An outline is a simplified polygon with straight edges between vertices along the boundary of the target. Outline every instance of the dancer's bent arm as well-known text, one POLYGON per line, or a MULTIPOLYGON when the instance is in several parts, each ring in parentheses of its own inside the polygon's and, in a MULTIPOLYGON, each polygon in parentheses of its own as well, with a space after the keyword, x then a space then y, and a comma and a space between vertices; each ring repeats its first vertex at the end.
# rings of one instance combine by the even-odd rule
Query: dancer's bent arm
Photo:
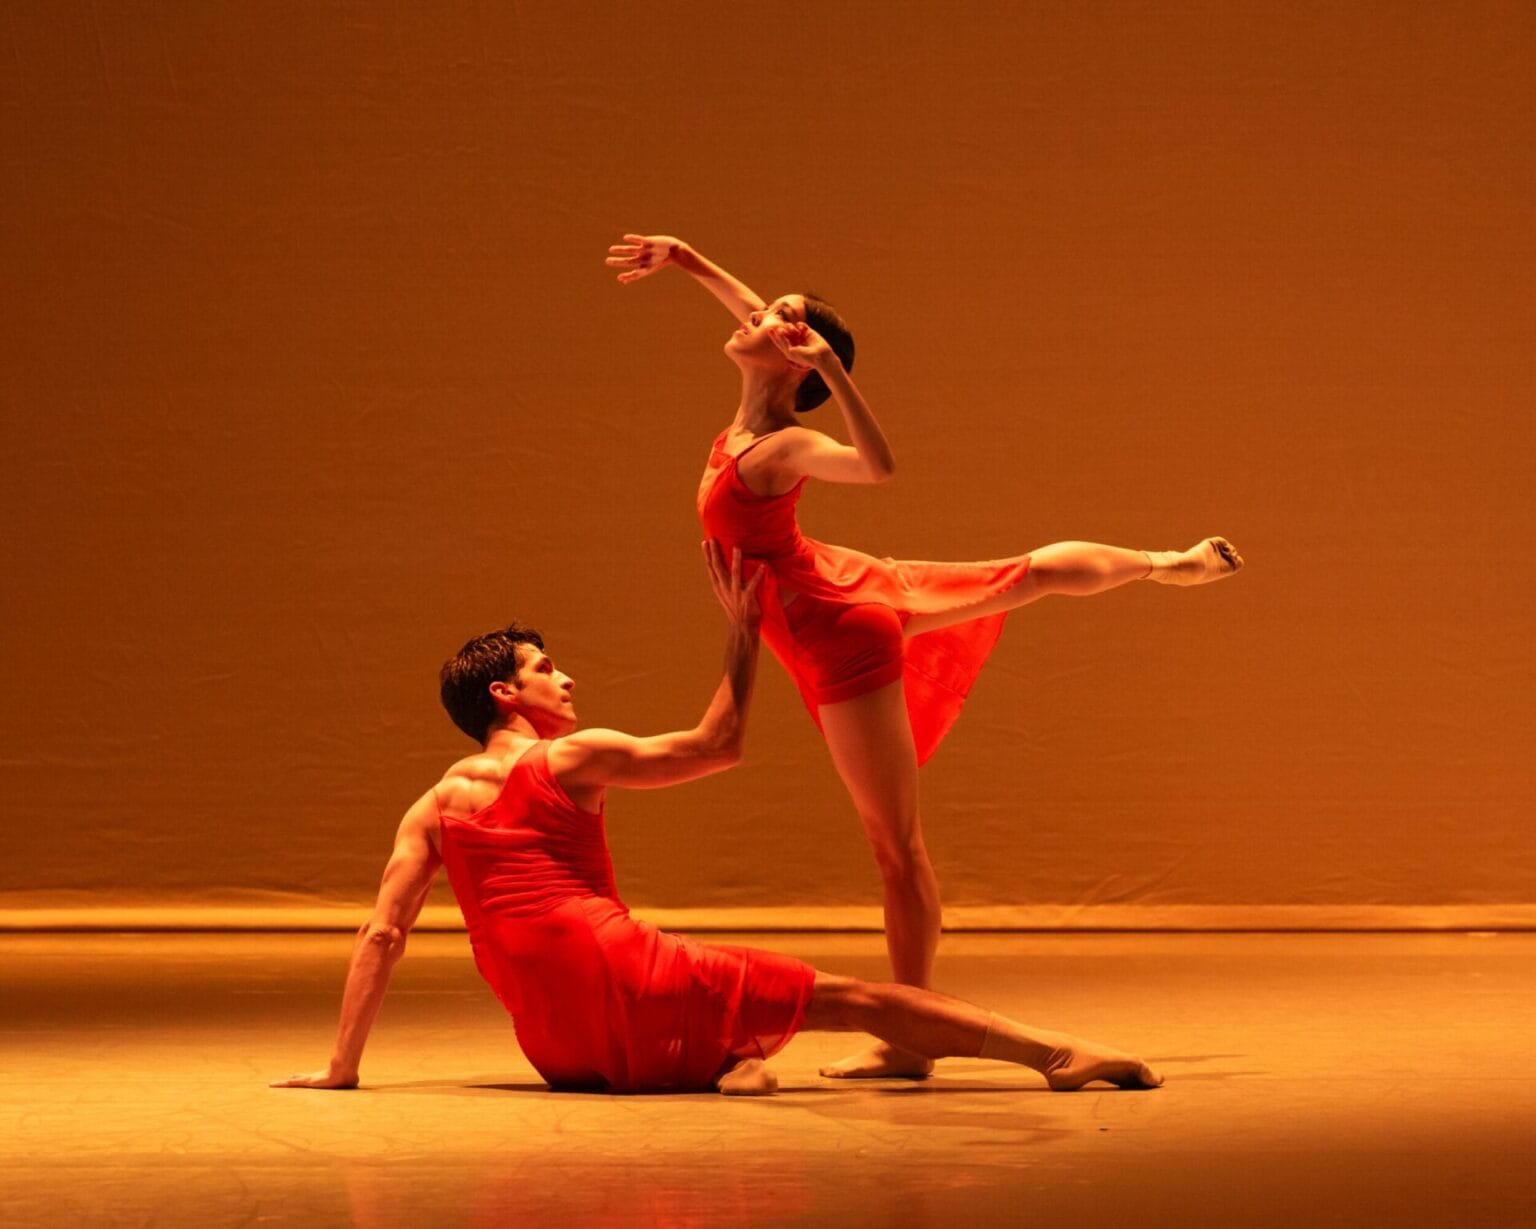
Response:
POLYGON ((719 772, 739 762, 758 650, 759 609, 755 592, 764 570, 760 569, 743 583, 741 552, 735 551, 728 567, 714 542, 704 544, 714 588, 730 620, 724 676, 702 720, 692 729, 641 738, 608 728, 580 731, 552 742, 549 754, 550 769, 567 790, 593 791, 612 786, 631 788, 658 788, 719 772))
POLYGON ((669 235, 645 236, 631 233, 624 236, 624 243, 610 246, 606 265, 620 269, 617 280, 626 284, 639 280, 669 265, 674 265, 686 272, 718 299, 738 321, 744 321, 750 313, 762 309, 766 302, 749 287, 681 240, 669 235))
POLYGON ((839 483, 884 483, 895 475, 894 455, 879 423, 849 374, 825 340, 805 321, 791 320, 772 328, 772 339, 794 365, 816 371, 822 377, 842 415, 853 446, 841 445, 821 432, 795 427, 780 432, 767 463, 793 477, 808 476, 839 483))
POLYGON ((385 868, 373 914, 357 935, 344 989, 337 1036, 327 1068, 273 1083, 272 1087, 299 1087, 341 1089, 357 1087, 361 1057, 370 1031, 385 996, 393 968, 404 953, 408 933, 418 917, 440 862, 428 834, 437 813, 434 793, 428 792, 409 809, 398 828, 393 852, 385 868))

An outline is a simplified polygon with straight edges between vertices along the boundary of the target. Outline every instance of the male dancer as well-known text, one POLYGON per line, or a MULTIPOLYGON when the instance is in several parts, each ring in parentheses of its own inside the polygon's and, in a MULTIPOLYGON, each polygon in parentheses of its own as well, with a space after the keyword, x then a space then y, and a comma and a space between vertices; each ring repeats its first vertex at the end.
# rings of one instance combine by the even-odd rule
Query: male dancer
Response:
POLYGON ((632 919, 616 893, 603 828, 603 801, 608 786, 651 789, 722 771, 739 760, 757 653, 760 613, 755 592, 762 570, 743 581, 739 551, 727 566, 716 544, 704 544, 712 582, 730 622, 724 677, 701 722, 691 729, 643 738, 600 728, 577 732, 572 680, 556 668, 537 632, 515 626, 475 638, 442 668, 442 698, 454 722, 482 744, 483 751, 458 762, 405 813, 370 921, 359 930, 346 982, 336 1044, 326 1068, 277 1082, 274 1087, 355 1088, 366 1039, 436 871, 444 865, 467 923, 477 966, 512 1015, 524 1054, 551 1086, 620 1092, 717 1090, 730 1094, 771 1094, 778 1084, 762 1063, 800 1029, 867 1032, 918 1055, 987 1057, 1031 1067, 1061 1092, 1099 1080, 1124 1088, 1154 1088, 1163 1081, 1141 1059, 1096 1043, 1024 1025, 930 990, 827 975, 785 956, 751 949, 697 943, 632 919))

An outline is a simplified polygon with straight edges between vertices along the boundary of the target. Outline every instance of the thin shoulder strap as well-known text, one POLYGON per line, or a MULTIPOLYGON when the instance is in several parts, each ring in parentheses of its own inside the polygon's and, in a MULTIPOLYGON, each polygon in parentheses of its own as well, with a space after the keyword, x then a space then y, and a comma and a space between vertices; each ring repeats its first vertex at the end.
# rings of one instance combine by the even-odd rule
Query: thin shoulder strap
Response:
POLYGON ((764 441, 771 437, 780 433, 787 428, 780 428, 756 437, 748 446, 737 453, 733 455, 733 459, 739 463, 740 459, 755 448, 764 441))

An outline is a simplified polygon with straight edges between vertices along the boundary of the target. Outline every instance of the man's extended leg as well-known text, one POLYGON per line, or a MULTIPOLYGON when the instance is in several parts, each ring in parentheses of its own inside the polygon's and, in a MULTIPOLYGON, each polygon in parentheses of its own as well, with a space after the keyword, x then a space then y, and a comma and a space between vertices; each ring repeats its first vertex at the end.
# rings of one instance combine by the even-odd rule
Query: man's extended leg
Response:
POLYGON ((806 1031, 864 1031, 906 1051, 933 1059, 956 1056, 989 1058, 1019 1064, 1040 1072, 1054 1091, 1074 1091, 1097 1079, 1125 1089, 1156 1088, 1163 1080, 1138 1057, 1092 1041, 1019 1023, 952 997, 921 988, 889 983, 870 983, 818 972, 803 1026, 806 1031))

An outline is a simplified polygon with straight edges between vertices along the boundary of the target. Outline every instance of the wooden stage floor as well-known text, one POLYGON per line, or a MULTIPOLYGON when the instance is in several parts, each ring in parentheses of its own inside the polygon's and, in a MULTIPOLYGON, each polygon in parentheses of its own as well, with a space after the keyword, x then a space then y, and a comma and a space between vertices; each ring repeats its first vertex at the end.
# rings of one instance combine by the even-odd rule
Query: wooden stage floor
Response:
MULTIPOLYGON (((948 935, 940 954, 940 988, 1032 1022, 1090 1035, 1147 1054, 1169 1079, 1158 1092, 1052 1094, 1027 1070, 951 1059, 926 1083, 836 1084, 816 1076, 816 1065, 849 1049, 849 1037, 802 1034, 774 1062, 783 1091, 761 1101, 705 1095, 614 1097, 548 1093, 518 1052, 509 1023, 472 969, 462 934, 417 935, 397 974, 354 1093, 269 1090, 264 1081, 324 1064, 350 941, 345 935, 6 935, 0 943, 0 1226, 37 1226, 554 1226, 564 1229, 719 1226, 1287 1226, 1502 1227, 1536 1224, 1536 934, 948 935)), ((830 970, 877 977, 884 967, 876 935, 721 936, 790 952, 830 970)))

